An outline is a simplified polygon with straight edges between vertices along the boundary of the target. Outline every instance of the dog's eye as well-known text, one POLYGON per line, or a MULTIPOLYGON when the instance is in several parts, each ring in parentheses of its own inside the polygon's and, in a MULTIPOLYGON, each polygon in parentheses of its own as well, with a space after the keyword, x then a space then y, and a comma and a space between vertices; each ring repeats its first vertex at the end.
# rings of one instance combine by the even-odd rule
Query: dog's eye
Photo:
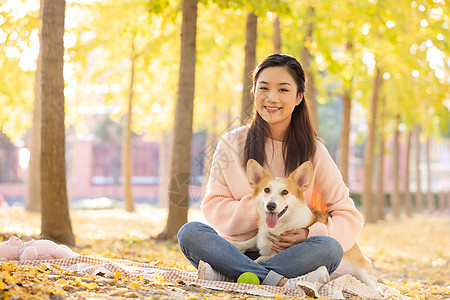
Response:
POLYGON ((283 194, 283 196, 288 194, 288 191, 287 190, 283 190, 281 193, 282 196, 283 194))
POLYGON ((264 191, 266 193, 270 193, 270 188, 265 188, 264 191))

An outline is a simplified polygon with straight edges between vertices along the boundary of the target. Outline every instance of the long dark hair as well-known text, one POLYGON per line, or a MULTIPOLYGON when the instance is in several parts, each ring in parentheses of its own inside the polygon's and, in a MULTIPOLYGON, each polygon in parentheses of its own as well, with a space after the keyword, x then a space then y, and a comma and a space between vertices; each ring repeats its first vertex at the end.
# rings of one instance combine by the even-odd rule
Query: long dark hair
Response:
MULTIPOLYGON (((295 58, 289 55, 281 54, 273 54, 261 61, 253 72, 253 86, 252 90, 254 96, 257 79, 263 69, 270 67, 285 67, 297 84, 297 96, 303 92, 303 100, 294 109, 292 114, 291 121, 283 141, 283 157, 285 165, 285 175, 287 175, 296 169, 299 165, 308 160, 312 160, 316 151, 317 134, 312 125, 305 97, 305 74, 301 65, 295 58)), ((244 150, 244 159, 243 163, 245 167, 247 162, 251 158, 259 162, 262 166, 266 160, 265 145, 265 138, 271 135, 268 125, 255 109, 253 116, 249 122, 249 129, 244 150)))

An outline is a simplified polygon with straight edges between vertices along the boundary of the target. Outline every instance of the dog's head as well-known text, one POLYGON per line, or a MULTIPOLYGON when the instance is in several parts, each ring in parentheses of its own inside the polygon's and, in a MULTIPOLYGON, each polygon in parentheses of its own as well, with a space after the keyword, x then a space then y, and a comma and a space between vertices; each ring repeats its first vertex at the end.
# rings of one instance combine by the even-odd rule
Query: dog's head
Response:
POLYGON ((253 190, 253 198, 260 216, 265 216, 266 223, 269 228, 274 228, 277 224, 280 218, 285 217, 292 213, 297 207, 306 205, 303 196, 303 192, 308 188, 312 174, 312 164, 308 161, 304 163, 300 166, 287 177, 270 177, 260 164, 251 158, 247 163, 247 174, 250 186, 253 190))

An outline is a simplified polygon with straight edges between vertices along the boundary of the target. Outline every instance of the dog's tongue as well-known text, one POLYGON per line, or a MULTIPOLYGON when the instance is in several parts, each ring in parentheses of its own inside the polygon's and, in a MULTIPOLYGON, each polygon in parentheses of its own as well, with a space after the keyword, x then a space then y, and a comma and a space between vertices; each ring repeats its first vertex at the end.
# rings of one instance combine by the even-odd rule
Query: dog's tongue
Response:
POLYGON ((266 223, 269 228, 274 228, 276 225, 278 221, 278 214, 274 213, 267 213, 266 218, 266 223))

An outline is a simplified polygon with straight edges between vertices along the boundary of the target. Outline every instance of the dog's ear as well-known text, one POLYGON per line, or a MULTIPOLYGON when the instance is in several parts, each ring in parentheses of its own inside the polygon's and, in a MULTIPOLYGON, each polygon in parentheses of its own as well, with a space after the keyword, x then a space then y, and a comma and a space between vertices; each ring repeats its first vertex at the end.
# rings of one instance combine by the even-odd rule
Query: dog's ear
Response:
POLYGON ((256 185, 260 183, 263 178, 268 175, 264 169, 257 161, 253 159, 249 159, 247 163, 247 175, 249 182, 251 188, 252 186, 252 188, 256 185))
POLYGON ((302 189, 306 189, 308 186, 310 182, 312 175, 312 164, 310 161, 306 161, 290 174, 289 177, 292 180, 302 189))

